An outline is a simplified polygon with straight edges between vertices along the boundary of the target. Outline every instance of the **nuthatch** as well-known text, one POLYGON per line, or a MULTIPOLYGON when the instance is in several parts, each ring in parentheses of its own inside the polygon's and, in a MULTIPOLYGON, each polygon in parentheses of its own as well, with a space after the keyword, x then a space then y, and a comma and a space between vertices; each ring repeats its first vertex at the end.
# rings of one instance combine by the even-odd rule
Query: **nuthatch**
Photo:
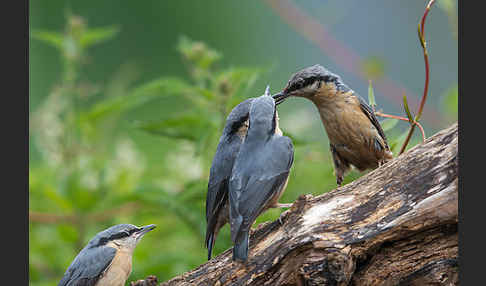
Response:
POLYGON ((251 103, 249 114, 249 125, 246 137, 235 160, 229 184, 229 193, 231 237, 234 245, 233 250, 233 260, 244 262, 248 260, 249 231, 258 216, 268 208, 285 206, 277 202, 287 186, 289 174, 293 161, 293 145, 290 138, 283 136, 278 126, 278 116, 274 99, 270 95, 268 86, 264 95, 256 98, 251 103))
POLYGON ((89 242, 80 252, 73 261, 66 271, 58 286, 100 286, 104 285, 123 286, 131 272, 132 268, 132 254, 134 249, 142 237, 148 232, 154 229, 155 225, 148 225, 140 228, 130 224, 119 224, 100 232, 93 238, 89 242))
POLYGON ((237 105, 230 113, 227 118, 223 132, 217 147, 216 153, 213 159, 210 171, 206 201, 206 218, 207 222, 206 237, 205 243, 208 250, 208 260, 210 260, 212 251, 219 229, 225 225, 229 221, 228 196, 228 184, 234 162, 247 131, 250 106, 253 98, 250 98, 237 105))
POLYGON ((393 158, 393 155, 389 148, 385 134, 372 109, 359 95, 345 85, 339 77, 318 64, 294 73, 283 90, 273 96, 277 105, 290 96, 303 97, 312 101, 318 110, 330 142, 330 148, 333 159, 337 184, 341 185, 345 174, 353 164, 360 172, 369 169, 374 169, 393 158))

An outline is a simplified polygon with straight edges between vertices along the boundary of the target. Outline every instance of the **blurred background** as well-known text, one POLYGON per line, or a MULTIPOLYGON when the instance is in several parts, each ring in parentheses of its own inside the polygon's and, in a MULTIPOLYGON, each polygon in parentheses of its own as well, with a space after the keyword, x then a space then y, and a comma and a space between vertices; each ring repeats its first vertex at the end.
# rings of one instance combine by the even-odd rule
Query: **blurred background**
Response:
MULTIPOLYGON (((210 166, 226 116, 236 104, 248 97, 260 96, 268 83, 273 94, 282 89, 293 72, 317 63, 340 75, 346 84, 367 100, 371 82, 377 109, 384 113, 405 116, 402 97, 406 94, 412 113, 416 113, 424 84, 424 58, 417 34, 417 27, 428 1, 316 1, 269 0, 265 1, 73 1, 51 0, 47 1, 30 1, 29 98, 29 279, 31 285, 55 285, 81 248, 99 231, 119 223, 156 224, 157 228, 143 239, 134 252, 133 270, 128 282, 154 274, 163 282, 205 262, 207 251, 204 247, 205 223, 205 199, 210 166)), ((430 80, 429 95, 421 121, 428 137, 457 121, 458 44, 457 39, 457 0, 438 0, 428 15, 425 32, 430 62, 430 80)), ((292 97, 279 107, 280 125, 284 133, 294 140, 295 158, 288 187, 280 202, 292 202, 301 194, 319 195, 336 187, 328 141, 317 112, 311 102, 292 97)), ((402 144, 409 126, 408 122, 380 118, 395 156, 402 144)), ((231 247, 229 225, 221 230, 215 245, 214 256, 231 247)), ((282 210, 269 210, 258 218, 257 223, 278 218, 282 210)), ((408 149, 423 140, 417 128, 408 149)), ((364 174, 354 171, 344 179, 346 184, 364 174)))

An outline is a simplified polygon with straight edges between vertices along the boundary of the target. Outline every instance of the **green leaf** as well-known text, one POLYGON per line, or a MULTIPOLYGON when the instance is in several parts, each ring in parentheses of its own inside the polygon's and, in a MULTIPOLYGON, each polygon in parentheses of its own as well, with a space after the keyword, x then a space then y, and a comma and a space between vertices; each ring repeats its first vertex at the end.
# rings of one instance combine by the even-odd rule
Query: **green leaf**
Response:
POLYGON ((84 122, 88 121, 91 122, 95 122, 106 117, 123 112, 129 109, 135 108, 157 97, 176 95, 184 92, 190 89, 190 86, 181 80, 174 78, 161 78, 142 85, 132 90, 130 94, 126 96, 110 97, 97 103, 88 111, 81 115, 81 121, 84 122))
POLYGON ((203 132, 199 132, 200 135, 195 140, 196 144, 195 149, 195 156, 200 156, 205 153, 206 153, 211 141, 211 135, 215 132, 216 128, 212 128, 209 125, 202 128, 205 128, 203 132))
POLYGON ((409 122, 411 125, 414 120, 412 115, 409 109, 408 102, 406 97, 404 94, 403 98, 403 102, 405 111, 409 120, 409 122))
POLYGON ((42 30, 33 30, 31 34, 32 38, 39 40, 45 43, 61 50, 63 49, 64 35, 60 33, 42 30))
POLYGON ((395 149, 400 145, 403 143, 407 136, 409 132, 408 128, 407 130, 400 135, 400 136, 393 140, 392 141, 390 145, 390 148, 393 153, 395 153, 395 149))
POLYGON ((57 192, 57 191, 50 187, 46 187, 43 191, 45 198, 49 199, 50 201, 55 203, 61 210, 66 211, 68 212, 73 210, 73 206, 72 202, 68 199, 65 198, 57 192))
POLYGON ((198 95, 206 100, 210 101, 215 99, 215 95, 214 92, 208 89, 200 87, 193 87, 192 90, 194 91, 193 94, 198 95))
POLYGON ((372 108, 374 111, 374 108, 376 105, 374 94, 373 88, 372 86, 372 82, 373 81, 369 80, 368 95, 369 104, 372 108))
POLYGON ((205 179, 197 179, 187 182, 184 186, 184 191, 180 193, 177 197, 177 200, 181 202, 181 203, 201 199, 201 200, 205 200, 207 191, 208 183, 209 182, 205 179))
MULTIPOLYGON (((257 80, 259 75, 265 70, 261 68, 255 68, 243 67, 237 68, 233 67, 228 69, 227 69, 217 73, 216 78, 217 82, 227 81, 234 84, 239 84, 243 83, 252 84, 257 80)), ((263 89, 262 92, 263 95, 263 89)))
POLYGON ((80 45, 84 48, 86 48, 103 42, 111 39, 115 37, 119 32, 119 28, 115 26, 110 26, 112 27, 92 28, 82 33, 80 40, 80 45))
POLYGON ((176 78, 169 78, 165 77, 167 78, 162 78, 154 80, 148 83, 142 85, 136 88, 132 92, 134 96, 151 94, 154 95, 175 95, 192 90, 192 87, 184 81, 180 79, 176 78))
POLYGON ((182 139, 196 142, 205 136, 209 128, 216 128, 211 121, 207 120, 205 116, 200 116, 190 114, 184 115, 159 121, 143 121, 134 123, 134 127, 155 135, 159 135, 176 139, 182 139))
POLYGON ((78 170, 65 177, 62 186, 63 195, 66 197, 76 210, 86 213, 93 210, 102 197, 103 193, 98 190, 97 188, 93 189, 88 189, 83 185, 82 181, 83 171, 78 170))
POLYGON ((391 119, 386 119, 379 123, 382 127, 383 131, 385 131, 385 132, 392 129, 394 127, 395 127, 399 120, 398 119, 390 118, 391 119))
POLYGON ((178 50, 183 56, 197 67, 203 70, 207 70, 217 61, 223 56, 218 52, 208 47, 205 43, 192 40, 185 36, 182 36, 179 40, 177 47, 178 50))
POLYGON ((79 233, 77 229, 72 225, 62 224, 64 225, 58 225, 57 227, 57 231, 61 239, 66 242, 74 243, 78 239, 79 233))
POLYGON ((197 208, 186 207, 186 204, 181 204, 177 199, 177 194, 172 194, 161 188, 155 187, 145 187, 137 190, 137 192, 143 193, 143 197, 145 198, 147 204, 155 205, 167 212, 171 212, 177 216, 183 221, 193 228, 193 230, 202 235, 204 235, 205 227, 201 224, 200 213, 197 208))

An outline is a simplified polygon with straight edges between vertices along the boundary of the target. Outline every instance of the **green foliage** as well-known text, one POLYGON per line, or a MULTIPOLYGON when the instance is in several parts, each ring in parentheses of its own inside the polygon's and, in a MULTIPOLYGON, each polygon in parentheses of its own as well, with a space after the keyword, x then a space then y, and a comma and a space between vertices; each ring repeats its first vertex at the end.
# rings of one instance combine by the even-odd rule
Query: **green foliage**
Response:
POLYGON ((447 113, 452 120, 457 120, 458 112, 458 86, 459 85, 455 84, 449 88, 445 93, 443 96, 443 102, 442 104, 446 115, 447 113))
MULTIPOLYGON (((113 38, 120 31, 115 27, 93 28, 87 26, 82 18, 72 15, 67 20, 67 27, 64 33, 49 31, 32 31, 32 38, 58 49, 64 62, 61 82, 55 86, 39 107, 31 112, 30 127, 35 149, 41 154, 40 160, 31 163, 29 168, 30 248, 29 264, 31 285, 56 284, 73 258, 94 234, 116 223, 132 223, 138 225, 155 223, 158 229, 145 237, 135 252, 133 279, 156 273, 161 279, 167 279, 204 262, 206 254, 203 245, 205 230, 205 198, 209 168, 226 116, 233 107, 245 98, 256 95, 249 93, 263 69, 242 67, 216 68, 222 54, 201 43, 182 36, 177 47, 188 69, 190 78, 161 77, 132 87, 133 80, 126 80, 126 75, 116 76, 104 85, 91 83, 81 76, 90 48, 113 38), (182 103, 184 110, 148 120, 128 119, 130 112, 162 99, 170 99, 182 103), (167 156, 161 159, 157 166, 147 165, 151 155, 137 146, 137 140, 143 132, 152 136, 152 144, 161 144, 167 156), (127 135, 126 129, 136 136, 127 135)), ((229 233, 223 233, 216 249, 221 251, 230 246, 229 233)))
POLYGON ((384 132, 387 132, 396 126, 399 120, 397 119, 389 118, 391 119, 386 119, 381 122, 380 123, 384 132))

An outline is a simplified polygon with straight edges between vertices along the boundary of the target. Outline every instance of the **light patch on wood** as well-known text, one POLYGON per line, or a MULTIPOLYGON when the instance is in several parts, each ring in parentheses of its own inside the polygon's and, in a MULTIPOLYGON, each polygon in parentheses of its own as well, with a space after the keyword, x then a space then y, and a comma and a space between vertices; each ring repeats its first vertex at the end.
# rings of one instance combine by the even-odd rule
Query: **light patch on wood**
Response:
POLYGON ((262 272, 252 274, 250 279, 253 280, 261 276, 265 275, 265 272, 264 271, 260 271, 262 272))
POLYGON ((379 221, 383 218, 387 216, 389 214, 399 209, 403 204, 402 198, 400 198, 400 199, 381 203, 377 206, 376 211, 356 225, 356 227, 360 228, 363 224, 365 225, 370 224, 373 222, 379 221))
POLYGON ((273 232, 266 236, 264 240, 260 241, 255 247, 254 249, 255 253, 258 253, 259 251, 267 249, 268 247, 277 241, 281 239, 283 234, 281 229, 278 229, 278 231, 273 232))
POLYGON ((342 238, 337 235, 332 233, 326 233, 320 237, 319 236, 319 240, 317 240, 312 243, 315 249, 323 249, 332 247, 335 248, 339 248, 336 243, 342 238))
POLYGON ((444 174, 439 177, 437 185, 432 188, 426 192, 428 193, 426 194, 429 194, 436 191, 442 187, 441 184, 442 181, 447 178, 447 175, 444 174))
POLYGON ((454 215, 458 216, 457 215, 458 211, 458 207, 457 205, 458 201, 457 190, 457 179, 456 179, 439 193, 433 195, 423 200, 417 204, 414 208, 427 210, 431 210, 436 216, 442 219, 445 219, 454 215))
POLYGON ((318 224, 328 219, 332 215, 336 214, 332 212, 336 209, 343 206, 347 202, 351 201, 356 197, 352 196, 340 196, 332 198, 330 201, 320 204, 316 205, 307 210, 303 217, 303 221, 301 230, 306 230, 307 227, 318 224))
POLYGON ((388 228, 407 223, 405 222, 411 221, 418 216, 424 216, 425 213, 431 213, 427 217, 429 222, 433 218, 437 218, 444 220, 453 216, 457 217, 458 209, 457 202, 458 204, 457 189, 457 178, 441 191, 426 198, 415 205, 413 207, 410 211, 388 223, 384 228, 388 228))

